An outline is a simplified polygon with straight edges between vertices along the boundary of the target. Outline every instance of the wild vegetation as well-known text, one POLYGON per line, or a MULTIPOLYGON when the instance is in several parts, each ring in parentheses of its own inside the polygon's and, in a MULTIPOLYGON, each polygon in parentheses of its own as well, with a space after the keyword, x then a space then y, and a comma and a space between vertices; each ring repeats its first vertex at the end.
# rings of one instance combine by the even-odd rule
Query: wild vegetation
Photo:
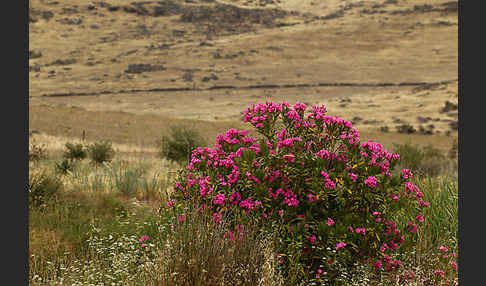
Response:
POLYGON ((457 285, 457 226, 458 36, 457 0, 324 0, 166 0, 156 1, 106 0, 90 2, 29 0, 29 283, 35 285, 457 285), (252 103, 289 102, 281 112, 260 113, 252 103), (334 117, 317 114, 323 104, 334 117))
MULTIPOLYGON (((113 160, 98 165, 82 159, 74 160, 70 171, 64 174, 55 171, 56 162, 72 152, 74 144, 69 142, 62 153, 31 161, 29 185, 30 202, 29 207, 29 280, 32 285, 54 285, 60 282, 71 285, 105 284, 122 285, 307 285, 432 285, 457 283, 457 169, 448 165, 457 160, 453 156, 427 168, 438 168, 432 173, 402 170, 401 159, 421 166, 437 156, 438 150, 420 153, 423 148, 410 144, 394 145, 401 164, 386 164, 388 155, 397 160, 397 156, 379 149, 379 143, 359 142, 355 131, 345 120, 325 115, 323 107, 313 107, 310 118, 304 119, 304 105, 284 105, 274 105, 277 111, 265 117, 262 106, 248 109, 247 118, 263 135, 252 140, 245 132, 232 129, 218 137, 216 149, 200 148, 194 149, 189 167, 163 158, 131 159, 103 147, 99 152, 113 152, 113 160), (230 156, 241 169, 241 177, 230 178, 236 169, 229 170, 228 184, 234 179, 233 185, 225 187, 207 177, 196 181, 187 172, 206 174, 215 179, 224 169, 224 152, 241 156, 230 156), (367 197, 360 192, 373 192, 373 198, 360 204, 369 204, 368 215, 352 218, 353 208, 346 209, 347 202, 367 197), (395 245, 387 240, 387 226, 396 225, 405 239, 395 245), (279 188, 272 188, 275 200, 266 189, 285 183, 295 189, 294 197, 278 193, 279 188), (386 173, 379 175, 381 168, 364 171, 376 156, 376 162, 389 167, 389 176, 396 179, 388 181, 386 173), (204 169, 208 160, 217 153, 220 167, 204 169), (359 169, 348 169, 341 159, 331 163, 334 156, 357 163, 359 169), (319 171, 314 181, 306 181, 304 173, 315 169, 319 171), (397 190, 402 202, 394 207, 395 197, 389 190, 397 190), (410 198, 392 185, 397 183, 410 192, 410 198), (278 166, 282 175, 276 176, 272 167, 278 166), (187 188, 188 178, 198 189, 187 188), (314 151, 306 155, 306 143, 314 151), (272 128, 278 126, 287 130, 276 132, 272 128), (294 207, 292 198, 299 200, 299 207, 294 207), (383 233, 378 232, 383 218, 383 233), (370 156, 352 150, 358 148, 370 156), (318 141, 311 134, 321 134, 318 141), (303 161, 305 168, 295 167, 303 161), (339 139, 345 129, 347 136, 339 139), (202 202, 206 202, 206 208, 200 208, 202 202), (202 188, 209 193, 202 195, 202 188)), ((110 145, 107 141, 87 146, 110 145)))

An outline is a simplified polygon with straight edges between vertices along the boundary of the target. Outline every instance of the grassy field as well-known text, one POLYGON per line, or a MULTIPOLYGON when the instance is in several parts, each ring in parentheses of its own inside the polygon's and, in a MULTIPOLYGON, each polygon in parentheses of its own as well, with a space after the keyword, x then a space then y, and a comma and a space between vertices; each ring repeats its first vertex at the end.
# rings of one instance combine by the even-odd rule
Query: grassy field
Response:
MULTIPOLYGON (((40 185, 40 189, 47 190, 38 203, 31 201, 29 209, 29 280, 32 285, 92 285, 106 284, 121 285, 286 285, 278 271, 270 238, 249 233, 244 248, 224 243, 224 229, 210 227, 211 217, 189 216, 186 224, 174 227, 171 223, 174 218, 172 213, 164 208, 167 194, 172 191, 173 180, 180 165, 157 157, 153 152, 130 149, 123 145, 113 145, 117 151, 111 163, 96 165, 85 159, 76 162, 70 172, 63 174, 56 170, 55 164, 60 161, 66 149, 59 138, 53 139, 45 136, 43 142, 39 136, 33 143, 44 148, 45 156, 30 162, 29 174, 31 186, 40 185), (146 235, 150 238, 142 248, 139 239, 146 235)), ((403 254, 404 262, 421 278, 435 279, 439 246, 445 245, 457 253, 457 159, 441 156, 440 171, 435 177, 429 175, 417 176, 415 183, 421 187, 426 200, 433 204, 426 214, 427 220, 417 239, 413 255, 403 254)), ((367 272, 363 270, 354 270, 362 272, 351 285, 373 285, 366 282, 367 272)), ((436 285, 418 281, 409 285, 436 285)), ((414 145, 410 145, 412 149, 421 149, 414 145)), ((385 285, 386 280, 382 280, 379 285, 385 285)))

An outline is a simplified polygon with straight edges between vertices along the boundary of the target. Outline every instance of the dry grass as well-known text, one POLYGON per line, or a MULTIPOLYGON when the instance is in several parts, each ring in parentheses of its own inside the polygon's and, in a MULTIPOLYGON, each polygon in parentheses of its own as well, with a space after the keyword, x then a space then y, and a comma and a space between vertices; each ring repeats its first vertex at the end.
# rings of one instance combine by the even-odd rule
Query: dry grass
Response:
MULTIPOLYGON (((116 151, 137 157, 154 158, 157 151, 156 142, 163 135, 168 135, 171 125, 183 125, 193 127, 198 130, 207 142, 209 146, 213 146, 217 135, 231 128, 251 130, 251 133, 256 134, 251 126, 240 121, 205 121, 168 118, 158 115, 138 115, 122 112, 114 112, 88 111, 76 108, 66 107, 29 106, 29 130, 38 130, 43 133, 31 135, 31 140, 35 140, 39 144, 45 144, 50 151, 60 153, 64 148, 66 142, 79 142, 84 129, 87 141, 92 142, 103 140, 109 140, 113 142, 113 146, 116 151)), ((381 143, 388 148, 392 148, 393 143, 402 144, 410 141, 415 144, 422 145, 431 144, 435 147, 444 150, 449 150, 456 135, 450 136, 437 134, 431 135, 409 134, 402 134, 394 132, 386 133, 380 132, 377 127, 367 128, 363 125, 356 125, 363 140, 371 139, 381 143)), ((350 120, 346 114, 338 114, 344 118, 350 120)))
POLYGON ((241 114, 249 104, 267 101, 316 104, 326 104, 331 115, 339 115, 346 119, 363 118, 353 124, 366 136, 367 131, 389 142, 404 136, 394 134, 381 135, 373 130, 386 126, 393 132, 401 124, 411 124, 418 130, 420 125, 436 134, 428 137, 412 136, 411 141, 428 142, 442 146, 449 144, 445 132, 458 133, 449 126, 457 121, 457 111, 440 113, 446 101, 458 104, 457 82, 424 88, 411 86, 379 87, 325 87, 321 86, 294 88, 203 90, 212 86, 230 85, 240 87, 262 84, 316 84, 324 82, 374 83, 433 82, 457 79, 458 61, 457 47, 458 19, 454 9, 446 11, 443 0, 413 0, 381 5, 383 1, 282 1, 260 5, 263 1, 218 1, 212 3, 175 1, 185 9, 200 5, 214 9, 218 3, 236 5, 242 9, 277 8, 291 13, 282 18, 269 19, 274 24, 246 23, 247 30, 242 32, 239 25, 230 23, 180 22, 180 15, 154 17, 125 12, 123 7, 132 7, 129 0, 105 1, 106 7, 98 3, 91 9, 75 0, 48 3, 40 0, 31 0, 30 4, 38 21, 29 25, 29 49, 41 52, 42 56, 28 61, 33 70, 29 74, 29 128, 57 137, 80 138, 84 129, 89 142, 104 139, 128 146, 128 150, 149 150, 171 125, 180 124, 196 127, 211 145, 217 134, 231 127, 248 128, 240 122, 241 114), (164 65, 165 70, 132 74, 124 72, 130 64, 164 65), (118 92, 116 91, 182 87, 202 89, 176 92, 118 92), (95 96, 41 97, 45 93, 95 93, 103 91, 112 93, 95 96), (339 16, 328 20, 317 19, 334 13, 339 16), (419 10, 422 5, 429 5, 437 11, 419 10), (50 19, 43 19, 40 12, 53 13, 50 19), (211 23, 216 30, 208 37, 207 29, 211 23), (192 81, 183 81, 184 74, 192 74, 192 81), (172 30, 184 30, 184 35, 174 35, 172 30), (225 25, 237 29, 233 32, 224 31, 225 25), (121 6, 117 11, 109 11, 108 6, 121 6), (213 75, 218 78, 207 81, 202 78, 213 75), (292 24, 276 28, 275 23, 292 24), (59 64, 59 60, 73 62, 66 65, 59 64), (429 118, 425 123, 418 117, 429 118), (166 43, 166 48, 156 48, 166 43))
POLYGON ((97 141, 103 139, 126 145, 125 151, 141 149, 142 150, 148 150, 145 148, 156 146, 156 140, 160 139, 162 135, 168 134, 171 125, 182 125, 192 127, 198 130, 205 139, 209 142, 214 142, 217 134, 226 130, 232 127, 242 127, 242 124, 235 124, 232 122, 207 122, 191 120, 169 118, 164 116, 150 115, 136 115, 124 112, 114 112, 88 111, 77 108, 67 107, 29 106, 29 129, 44 132, 50 135, 59 136, 67 138, 81 138, 84 129, 86 132, 86 139, 89 141, 97 141))
MULTIPOLYGON (((442 20, 457 24, 457 14, 433 12, 400 15, 380 14, 363 14, 361 10, 368 9, 382 1, 368 1, 360 7, 354 7, 346 11, 343 17, 334 19, 313 21, 313 16, 324 16, 342 9, 344 5, 353 1, 320 9, 314 7, 312 15, 302 16, 310 3, 287 5, 291 9, 303 14, 288 17, 281 22, 300 23, 294 26, 269 29, 257 24, 252 25, 258 32, 232 35, 228 33, 216 33, 211 41, 215 46, 199 46, 200 41, 206 41, 207 33, 196 25, 177 21, 180 16, 154 17, 146 16, 140 17, 122 10, 111 12, 101 6, 92 11, 72 0, 53 5, 33 1, 34 6, 44 11, 51 11, 55 15, 48 21, 41 20, 30 25, 29 42, 31 49, 41 49, 43 57, 31 60, 31 64, 45 65, 60 59, 75 59, 75 63, 69 65, 67 70, 62 66, 43 67, 40 72, 30 74, 30 95, 37 96, 46 93, 76 91, 81 92, 128 89, 143 89, 159 87, 192 87, 194 83, 182 81, 182 75, 188 70, 194 70, 194 80, 199 88, 213 85, 213 81, 201 82, 202 77, 211 73, 217 74, 219 85, 244 85, 262 83, 355 82, 368 82, 437 81, 457 78, 457 25, 443 25, 437 23, 442 20), (129 65, 138 63, 163 64, 167 70, 134 75, 130 80, 123 72, 129 65), (243 52, 245 56, 216 60, 212 56, 218 51, 223 55, 243 52), (148 45, 166 43, 172 46, 167 50, 149 50, 148 45), (174 29, 186 31, 184 36, 176 37, 171 34, 174 29), (78 12, 70 14, 63 12, 63 8, 73 8, 75 4, 78 12), (73 20, 82 18, 81 24, 65 24, 65 19, 73 20), (149 32, 145 34, 140 32, 140 25, 144 25, 149 32), (47 74, 51 70, 57 71, 55 76, 47 74), (91 25, 98 25, 101 29, 93 29, 91 25), (273 46, 282 50, 268 49, 273 46)), ((386 7, 385 11, 412 9, 417 4, 429 4, 439 8, 442 0, 416 1, 386 7)), ((106 2, 114 5, 129 5, 129 0, 106 2)))

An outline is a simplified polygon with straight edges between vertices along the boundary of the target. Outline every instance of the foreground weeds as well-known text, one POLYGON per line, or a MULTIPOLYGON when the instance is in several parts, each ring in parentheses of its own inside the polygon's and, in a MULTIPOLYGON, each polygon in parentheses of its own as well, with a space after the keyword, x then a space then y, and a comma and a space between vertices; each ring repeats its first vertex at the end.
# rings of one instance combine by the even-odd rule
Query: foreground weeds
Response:
MULTIPOLYGON (((164 160, 125 160, 116 155, 110 163, 92 165, 87 161, 78 161, 64 174, 56 173, 55 164, 59 158, 51 157, 30 163, 30 187, 37 194, 43 194, 39 202, 32 201, 29 206, 29 285, 299 285, 297 281, 284 281, 279 266, 278 250, 271 235, 265 236, 249 228, 228 232, 229 227, 222 222, 215 226, 214 217, 201 213, 190 213, 181 218, 179 214, 167 209, 167 196, 179 166, 164 160)), ((404 271, 394 280, 384 275, 378 276, 367 266, 358 264, 341 270, 341 276, 347 285, 453 285, 457 279, 458 228, 457 211, 458 190, 457 175, 457 159, 447 159, 434 176, 417 174, 413 179, 414 184, 421 186, 425 201, 431 202, 430 207, 424 210, 425 220, 417 235, 410 252, 397 254, 396 259, 402 260, 404 271)), ((411 219, 404 213, 396 216, 397 223, 405 223, 411 219)), ((290 273, 297 273, 302 270, 296 264, 290 266, 290 273)))
POLYGON ((224 224, 214 225, 213 219, 210 215, 201 213, 193 213, 180 219, 178 225, 171 225, 172 231, 167 240, 165 246, 160 254, 159 259, 155 261, 152 277, 156 285, 282 285, 282 279, 276 271, 276 261, 271 240, 256 233, 251 229, 240 232, 235 239, 228 238, 227 228, 224 224))

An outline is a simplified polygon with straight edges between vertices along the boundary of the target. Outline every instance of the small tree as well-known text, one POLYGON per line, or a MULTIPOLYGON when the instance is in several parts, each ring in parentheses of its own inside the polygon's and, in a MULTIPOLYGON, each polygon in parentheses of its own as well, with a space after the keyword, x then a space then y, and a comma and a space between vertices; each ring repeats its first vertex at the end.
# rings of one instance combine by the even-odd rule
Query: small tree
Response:
POLYGON ((83 159, 87 157, 87 153, 83 145, 84 144, 78 143, 76 144, 68 142, 65 145, 65 146, 67 150, 63 152, 63 156, 64 158, 72 160, 83 159))
POLYGON ((97 164, 101 164, 104 162, 110 162, 112 159, 114 155, 114 150, 112 147, 112 143, 108 141, 102 141, 100 142, 96 142, 92 144, 87 147, 89 156, 92 162, 96 163, 97 164))
POLYGON ((198 132, 197 130, 178 126, 171 127, 170 137, 164 135, 158 143, 160 148, 159 155, 160 158, 164 158, 181 163, 188 162, 189 164, 191 155, 193 149, 200 146, 206 145, 206 142, 198 132))

